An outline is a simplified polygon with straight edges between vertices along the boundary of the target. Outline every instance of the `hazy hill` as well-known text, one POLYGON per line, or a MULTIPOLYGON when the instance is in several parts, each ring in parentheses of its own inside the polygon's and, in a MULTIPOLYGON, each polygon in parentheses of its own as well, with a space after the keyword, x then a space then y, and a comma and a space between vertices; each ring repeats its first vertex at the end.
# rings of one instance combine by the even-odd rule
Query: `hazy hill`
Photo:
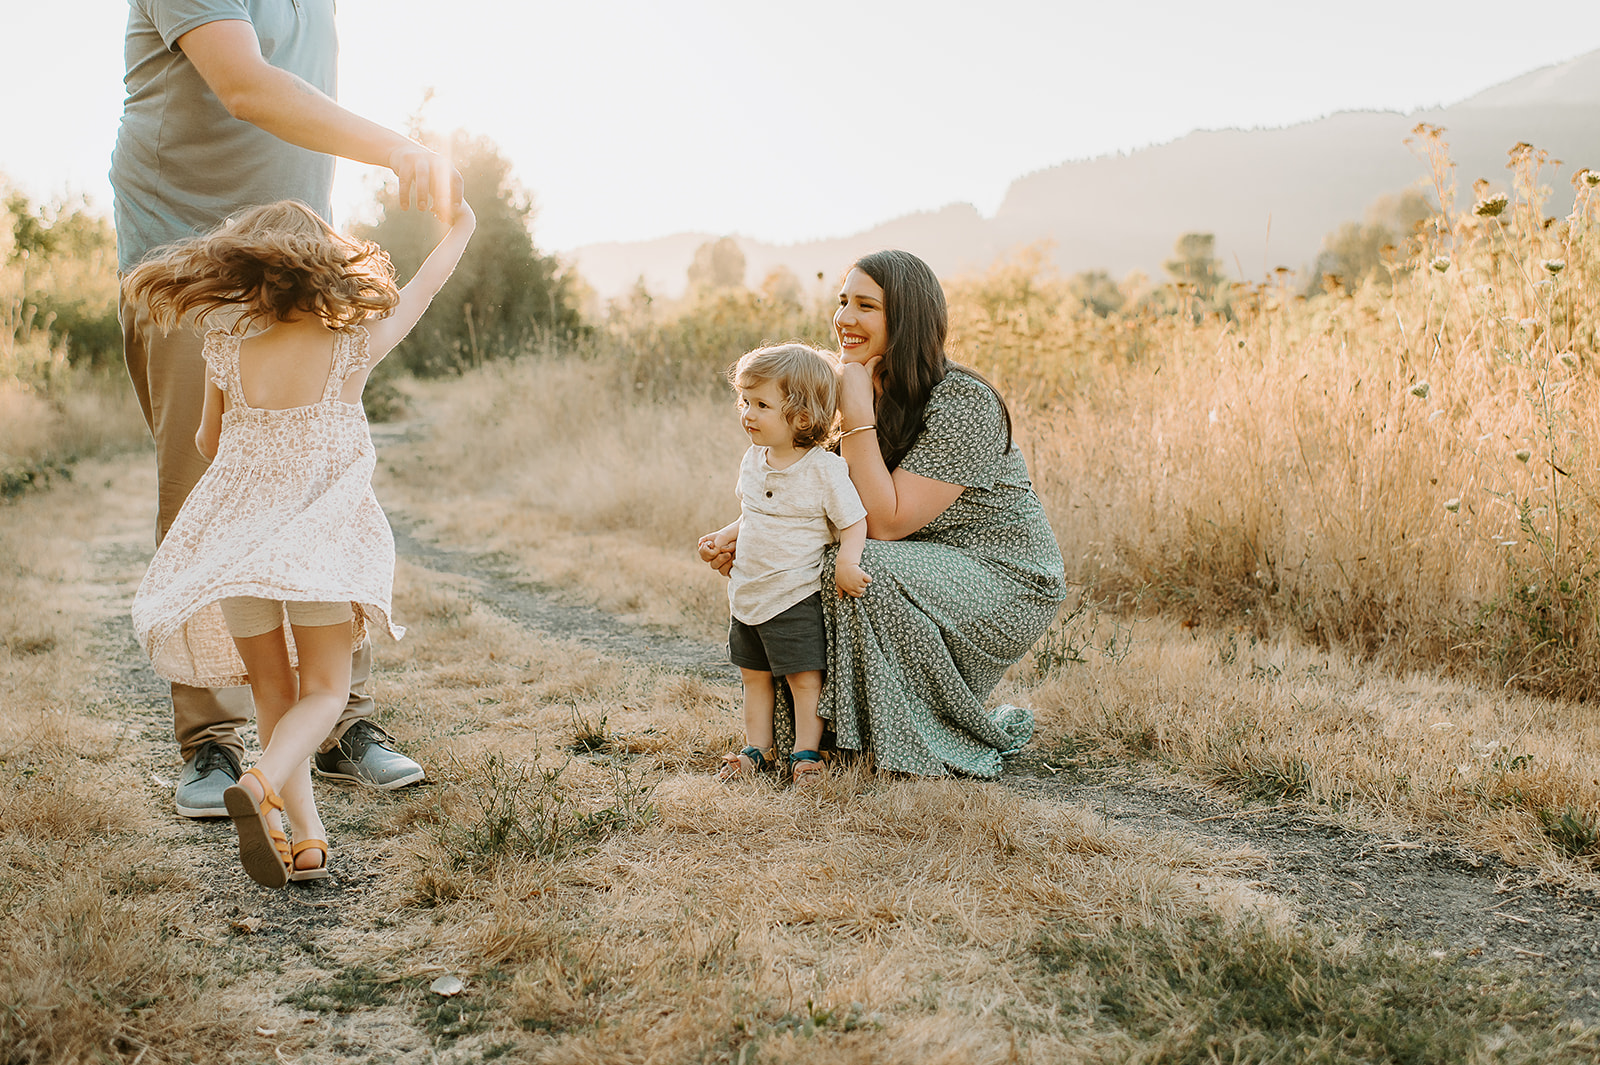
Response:
MULTIPOLYGON (((830 285, 853 256, 890 245, 916 251, 944 275, 983 267, 1012 249, 1043 240, 1052 241, 1054 261, 1064 273, 1103 268, 1117 278, 1137 269, 1158 277, 1178 235, 1196 230, 1216 234, 1218 254, 1234 275, 1255 280, 1280 265, 1301 271, 1315 258, 1325 235, 1345 221, 1359 220, 1370 203, 1427 177, 1425 165, 1404 143, 1420 121, 1443 127, 1457 166, 1458 195, 1466 200, 1477 177, 1504 187, 1506 152, 1520 140, 1544 149, 1567 164, 1549 175, 1552 213, 1564 213, 1571 204, 1570 174, 1585 165, 1600 167, 1600 50, 1492 87, 1451 106, 1418 112, 1344 112, 1280 129, 1197 131, 1175 141, 1126 154, 1069 162, 1021 177, 1013 183, 994 217, 986 220, 968 203, 905 216, 849 237, 776 246, 738 237, 748 261, 747 284, 756 285, 772 267, 785 264, 804 280, 830 285)), ((603 297, 622 293, 642 276, 652 294, 679 295, 695 248, 719 234, 683 233, 648 242, 596 244, 572 254, 579 270, 603 297)))

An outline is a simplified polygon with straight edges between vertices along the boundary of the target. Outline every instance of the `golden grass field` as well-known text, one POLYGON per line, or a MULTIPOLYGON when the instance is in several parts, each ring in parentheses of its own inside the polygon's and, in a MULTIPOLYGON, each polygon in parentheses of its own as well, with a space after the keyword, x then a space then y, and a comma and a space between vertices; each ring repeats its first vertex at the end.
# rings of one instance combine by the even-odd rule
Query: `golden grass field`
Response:
MULTIPOLYGON (((1582 957, 1498 956, 1311 919, 1271 876, 1272 858, 1183 826, 1154 828, 1005 781, 888 779, 848 766, 810 795, 771 782, 718 786, 709 771, 740 734, 737 686, 518 622, 476 578, 403 558, 394 603, 408 637, 378 650, 382 720, 430 770, 430 784, 391 795, 323 786, 336 878, 309 891, 264 892, 236 868, 229 826, 176 818, 169 711, 128 630, 126 609, 149 552, 155 479, 148 454, 124 450, 130 413, 113 391, 72 390, 109 443, 0 511, 0 1062, 454 1062, 1586 1062, 1600 1054, 1593 913, 1600 848, 1600 717, 1594 707, 1594 296, 1600 281, 1588 184, 1564 225, 1534 221, 1536 180, 1495 216, 1456 203, 1443 173, 1445 209, 1406 269, 1345 295, 1298 298, 1279 280, 1234 291, 1230 312, 1087 314, 1062 283, 1021 263, 950 283, 957 353, 1000 383, 1080 595, 995 697, 1036 707, 1035 773, 1086 763, 1144 775, 1242 817, 1263 806, 1318 828, 1459 851, 1502 870, 1506 891, 1577 915, 1582 957), (450 998, 429 990, 445 974, 466 985, 450 998)), ((714 645, 727 622, 722 580, 694 560, 695 537, 728 521, 742 437, 715 380, 720 355, 656 375, 640 333, 618 328, 578 353, 527 355, 445 381, 402 382, 411 415, 380 435, 379 497, 418 538, 495 566, 510 584, 714 645)), ((13 383, 8 401, 37 414, 31 462, 61 453, 67 405, 13 383)))

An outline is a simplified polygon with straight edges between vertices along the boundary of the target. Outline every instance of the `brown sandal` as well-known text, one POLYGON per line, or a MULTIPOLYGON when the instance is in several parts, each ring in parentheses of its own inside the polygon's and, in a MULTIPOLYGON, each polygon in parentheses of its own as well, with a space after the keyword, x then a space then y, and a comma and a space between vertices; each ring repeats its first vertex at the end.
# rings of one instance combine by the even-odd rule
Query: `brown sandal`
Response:
POLYGON ((265 886, 276 888, 285 886, 289 879, 292 858, 287 838, 281 830, 273 827, 268 819, 270 811, 283 811, 282 801, 260 770, 253 767, 244 775, 254 775, 264 794, 259 801, 240 781, 224 790, 224 803, 237 831, 241 864, 251 878, 265 886))
POLYGON ((327 842, 321 839, 310 838, 294 843, 291 849, 291 870, 289 874, 289 881, 302 882, 327 878, 330 874, 328 868, 329 854, 327 842), (322 860, 319 865, 304 869, 296 867, 292 860, 307 850, 315 850, 321 852, 322 860))
POLYGON ((731 752, 722 756, 720 769, 717 774, 718 780, 725 782, 746 776, 752 776, 766 769, 776 754, 774 748, 761 749, 753 746, 747 746, 738 752, 731 752))

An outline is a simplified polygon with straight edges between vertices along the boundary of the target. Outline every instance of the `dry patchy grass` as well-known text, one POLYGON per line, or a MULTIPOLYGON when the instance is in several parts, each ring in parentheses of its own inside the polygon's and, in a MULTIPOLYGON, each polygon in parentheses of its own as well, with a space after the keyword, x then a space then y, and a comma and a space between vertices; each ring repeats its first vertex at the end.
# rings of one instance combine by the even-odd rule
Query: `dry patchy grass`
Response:
MULTIPOLYGON (((1593 704, 1396 667, 1407 659, 1367 655, 1360 646, 1322 645, 1282 628, 1264 636, 1256 623, 1216 626, 1180 609, 1155 617, 1142 596, 1118 610, 1087 597, 1093 580, 1078 559, 1085 594, 1005 682, 997 698, 1036 706, 1053 742, 1088 743, 1125 756, 1158 757, 1248 795, 1323 803, 1348 814, 1430 828, 1576 882, 1593 883, 1600 854, 1600 736, 1593 704)), ((725 584, 693 558, 694 536, 723 522, 733 503, 730 484, 713 481, 710 471, 734 470, 744 443, 728 410, 711 399, 636 403, 607 415, 604 371, 588 363, 529 360, 444 385, 418 386, 413 401, 429 424, 426 438, 409 454, 395 458, 381 489, 448 543, 500 554, 517 570, 647 621, 684 626, 717 640, 726 626, 725 584), (528 428, 517 413, 538 402, 565 413, 569 434, 528 428), (502 428, 516 443, 502 446, 502 428)), ((1094 493, 1066 487, 1050 456, 1093 450, 1086 434, 1053 432, 1020 418, 1018 433, 1054 515, 1094 493)), ((1142 473, 1183 470, 1214 478, 1222 463, 1186 467, 1166 457, 1142 473)), ((1118 485, 1144 484, 1140 469, 1123 469, 1118 485)), ((1081 530, 1081 518, 1057 518, 1058 529, 1081 530)))
MULTIPOLYGON (((392 796, 324 788, 338 874, 331 894, 263 893, 238 874, 227 838, 167 814, 173 768, 165 705, 98 668, 121 655, 106 619, 125 612, 149 529, 150 472, 130 461, 80 464, 76 478, 0 510, 0 1042, 6 1061, 186 1060, 897 1061, 1593 1061, 1596 1033, 1558 1021, 1539 985, 1398 945, 1327 936, 1247 885, 1258 858, 1114 826, 1088 811, 1026 798, 990 783, 885 779, 848 767, 811 794, 774 785, 716 786, 707 771, 739 735, 736 691, 530 632, 492 610, 468 581, 402 565, 395 604, 411 635, 381 652, 375 690, 387 720, 430 767, 433 784, 392 796), (443 971, 467 982, 455 999, 427 991, 443 971)), ((951 292, 961 350, 1016 398, 1019 436, 1083 597, 996 694, 1038 708, 1045 759, 1151 759, 1258 801, 1312 805, 1359 823, 1402 823, 1494 851, 1564 885, 1595 886, 1600 836, 1600 763, 1593 695, 1592 517, 1594 208, 1586 194, 1566 228, 1542 226, 1529 191, 1500 219, 1448 212, 1410 272, 1346 295, 1302 301, 1279 283, 1239 290, 1227 315, 1140 310, 1094 318, 1056 282, 1015 270, 951 292)), ((445 545, 495 556, 518 576, 639 621, 717 639, 726 621, 723 583, 693 559, 694 538, 730 518, 741 438, 728 405, 652 366, 645 349, 626 359, 524 359, 409 388, 421 428, 412 442, 384 447, 379 497, 445 545)), ((677 330, 693 339, 749 325, 737 300, 677 330)))
POLYGON ((36 703, 32 714, 7 714, 3 739, 0 1034, 9 1061, 482 1061, 1111 1061, 1158 1054, 1187 1061, 1222 1039, 1325 1050, 1329 1061, 1360 1060, 1324 1029, 1329 1016, 1353 1017, 1374 1034, 1361 1048, 1394 1044, 1418 1015, 1386 1008, 1430 996, 1437 1036, 1416 1061, 1506 1044, 1505 1061, 1580 1060, 1592 1036, 1559 1026, 1531 993, 1492 973, 1465 980, 1405 951, 1304 933, 1279 903, 1247 886, 1258 859, 1107 823, 1094 812, 1028 798, 993 783, 883 779, 849 766, 809 794, 764 781, 718 786, 708 772, 739 729, 734 689, 603 656, 524 629, 486 608, 469 583, 408 565, 399 576, 397 611, 413 628, 401 644, 380 648, 376 691, 386 718, 431 766, 432 785, 394 795, 323 787, 339 879, 327 893, 262 892, 236 870, 229 835, 171 817, 169 785, 144 780, 173 772, 164 705, 117 691, 89 662, 107 654, 105 617, 124 609, 139 564, 107 546, 144 541, 148 516, 102 483, 147 490, 150 474, 131 460, 0 510, 0 534, 25 562, 0 576, 8 632, 51 632, 55 644, 5 653, 0 699, 36 703), (1284 987, 1313 987, 1316 1003, 1258 996, 1241 1019, 1193 1014, 1207 994, 1270 962, 1284 987), (1356 992, 1376 966, 1386 966, 1396 992, 1374 1004, 1356 992), (428 983, 448 971, 467 985, 454 999, 431 994, 428 983), (1186 1013, 1166 988, 1174 970, 1189 979, 1186 1013))

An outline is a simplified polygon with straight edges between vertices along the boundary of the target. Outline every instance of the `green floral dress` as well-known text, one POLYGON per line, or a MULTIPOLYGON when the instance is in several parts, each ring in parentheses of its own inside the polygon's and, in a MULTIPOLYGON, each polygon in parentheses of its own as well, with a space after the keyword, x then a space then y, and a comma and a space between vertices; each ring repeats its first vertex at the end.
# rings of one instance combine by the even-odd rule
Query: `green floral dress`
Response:
MULTIPOLYGON (((1032 712, 1014 706, 987 711, 983 704, 1006 670, 1026 653, 1054 619, 1066 592, 1061 553, 1016 446, 1006 449, 1006 429, 997 396, 978 379, 954 369, 930 394, 921 435, 899 464, 912 473, 965 487, 954 503, 917 533, 901 541, 868 540, 861 563, 873 581, 863 598, 839 598, 832 587, 836 548, 829 550, 823 578, 828 664, 819 709, 840 749, 872 752, 876 768, 932 776, 956 772, 982 777, 999 776, 1002 755, 1013 753, 1032 737, 1032 712)), ((792 746, 792 713, 778 714, 780 751, 792 746)))

